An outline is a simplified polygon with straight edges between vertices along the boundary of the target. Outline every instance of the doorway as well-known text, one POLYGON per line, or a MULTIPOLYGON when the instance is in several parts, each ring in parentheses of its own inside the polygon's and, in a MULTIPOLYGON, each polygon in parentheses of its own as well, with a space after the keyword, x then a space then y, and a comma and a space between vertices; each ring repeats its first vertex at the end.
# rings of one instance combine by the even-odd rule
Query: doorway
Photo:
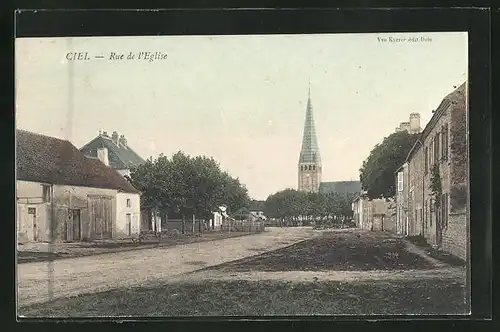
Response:
POLYGON ((131 236, 131 215, 132 214, 128 213, 126 215, 126 232, 127 236, 131 236))
POLYGON ((31 220, 32 227, 33 241, 38 241, 38 229, 36 217, 36 208, 28 208, 28 215, 31 220))
POLYGON ((435 225, 436 229, 436 245, 439 247, 441 247, 442 243, 442 216, 441 209, 436 209, 436 221, 435 225))
POLYGON ((73 241, 80 240, 81 240, 81 225, 80 210, 78 209, 70 209, 70 214, 72 218, 72 225, 73 233, 72 235, 73 241))

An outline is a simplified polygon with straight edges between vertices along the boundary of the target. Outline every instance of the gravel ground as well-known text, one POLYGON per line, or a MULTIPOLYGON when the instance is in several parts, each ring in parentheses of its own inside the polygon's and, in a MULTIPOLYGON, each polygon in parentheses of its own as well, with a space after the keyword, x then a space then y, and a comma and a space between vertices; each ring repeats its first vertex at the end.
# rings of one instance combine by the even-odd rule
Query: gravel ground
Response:
POLYGON ((72 243, 59 243, 50 245, 47 243, 29 243, 25 245, 18 245, 17 263, 37 262, 62 259, 97 255, 116 252, 154 248, 162 248, 191 243, 211 241, 229 238, 252 235, 251 233, 235 232, 211 232, 205 233, 200 236, 186 236, 180 235, 174 238, 170 237, 163 237, 159 239, 145 239, 142 243, 133 242, 129 239, 125 240, 108 240, 88 242, 72 243))
POLYGON ((166 248, 159 248, 138 250, 59 260, 52 262, 42 262, 18 264, 17 268, 18 288, 18 306, 22 307, 29 304, 45 302, 54 298, 67 297, 81 294, 98 292, 120 287, 143 286, 153 282, 166 281, 177 275, 194 271, 204 266, 209 266, 243 258, 257 254, 256 250, 275 250, 314 236, 318 233, 309 228, 269 228, 263 233, 254 235, 208 242, 201 242, 166 248))

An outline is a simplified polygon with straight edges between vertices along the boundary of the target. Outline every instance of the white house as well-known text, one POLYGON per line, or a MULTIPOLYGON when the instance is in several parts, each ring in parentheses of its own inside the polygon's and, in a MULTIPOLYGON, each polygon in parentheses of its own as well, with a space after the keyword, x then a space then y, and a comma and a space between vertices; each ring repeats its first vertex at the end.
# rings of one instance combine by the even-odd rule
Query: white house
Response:
POLYGON ((16 188, 17 204, 16 217, 18 241, 50 241, 52 231, 55 240, 64 241, 79 241, 83 239, 101 239, 137 236, 139 232, 140 197, 138 191, 116 171, 106 166, 98 160, 86 157, 68 141, 20 130, 16 131, 16 188))

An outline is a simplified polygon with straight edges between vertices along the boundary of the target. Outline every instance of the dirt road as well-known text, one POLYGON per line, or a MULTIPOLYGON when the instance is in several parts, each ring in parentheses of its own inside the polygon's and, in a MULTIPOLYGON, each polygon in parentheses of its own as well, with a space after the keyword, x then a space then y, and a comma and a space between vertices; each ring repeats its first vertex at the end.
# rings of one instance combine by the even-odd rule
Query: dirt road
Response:
POLYGON ((267 251, 278 249, 320 234, 307 227, 301 228, 269 228, 263 233, 249 236, 182 245, 176 247, 148 249, 106 254, 95 256, 66 259, 50 262, 26 263, 17 265, 18 291, 18 305, 22 306, 37 303, 45 302, 52 299, 108 290, 116 287, 139 286, 158 281, 167 281, 177 275, 194 271, 201 268, 247 257, 267 251))

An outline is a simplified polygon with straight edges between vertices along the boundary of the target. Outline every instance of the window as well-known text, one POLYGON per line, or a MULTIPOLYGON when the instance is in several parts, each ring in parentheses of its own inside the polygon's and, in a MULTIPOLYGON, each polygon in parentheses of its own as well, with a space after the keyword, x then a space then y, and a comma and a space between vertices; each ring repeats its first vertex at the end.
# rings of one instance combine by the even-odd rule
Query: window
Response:
POLYGON ((448 160, 448 147, 449 137, 448 128, 448 124, 447 124, 445 125, 444 126, 443 131, 442 154, 442 159, 444 160, 448 160))
POLYGON ((440 162, 439 161, 439 153, 440 155, 439 146, 440 135, 438 132, 435 136, 434 145, 434 163, 440 162))
POLYGON ((51 189, 50 185, 42 185, 42 194, 43 202, 50 202, 50 195, 51 197, 50 189, 51 189))
POLYGON ((313 166, 313 170, 317 169, 316 168, 314 164, 313 166))
POLYGON ((427 200, 425 200, 424 203, 424 221, 425 227, 427 230, 428 222, 428 211, 427 200))
POLYGON ((310 164, 308 168, 310 170, 312 170, 312 166, 310 164))
POLYGON ((433 199, 430 199, 429 202, 429 221, 431 228, 433 224, 432 222, 433 218, 432 220, 432 215, 434 211, 433 204, 433 199))
POLYGON ((430 143, 429 160, 429 168, 432 167, 432 166, 434 162, 434 146, 435 146, 434 142, 434 138, 432 138, 430 143))
POLYGON ((424 164, 424 169, 426 175, 428 172, 428 157, 429 159, 428 152, 428 147, 425 147, 425 151, 424 155, 425 159, 424 164))
POLYGON ((126 201, 126 206, 129 207, 131 207, 131 201, 128 197, 126 201))
POLYGON ((448 193, 444 194, 443 193, 441 203, 442 207, 441 211, 442 217, 443 226, 446 228, 448 225, 448 193))
POLYGON ((398 187, 397 187, 399 192, 402 192, 403 190, 403 172, 399 172, 398 175, 398 187))

